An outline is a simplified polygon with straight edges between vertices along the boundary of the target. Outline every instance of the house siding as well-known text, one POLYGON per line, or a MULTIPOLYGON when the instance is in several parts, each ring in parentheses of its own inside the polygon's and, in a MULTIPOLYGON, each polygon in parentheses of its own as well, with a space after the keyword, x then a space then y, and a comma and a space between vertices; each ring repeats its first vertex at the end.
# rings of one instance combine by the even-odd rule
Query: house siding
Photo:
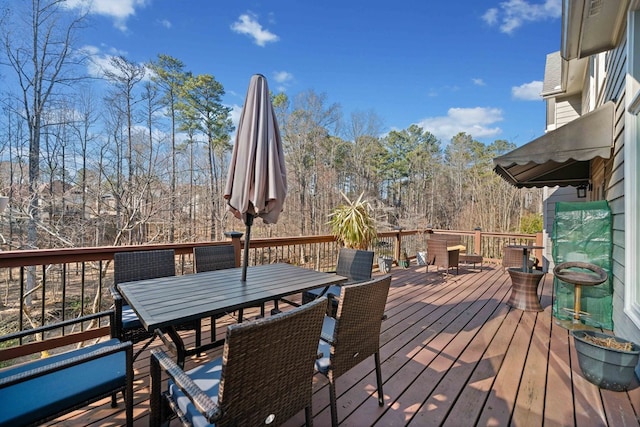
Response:
POLYGON ((614 100, 616 104, 614 123, 614 148, 612 158, 604 162, 605 176, 608 181, 604 183, 606 190, 606 198, 612 211, 613 229, 612 271, 613 275, 613 312, 614 334, 640 343, 640 330, 627 316, 624 311, 625 281, 625 237, 624 146, 625 142, 624 119, 626 103, 625 82, 627 66, 627 42, 624 38, 619 46, 606 54, 606 77, 601 93, 597 94, 599 102, 614 100))
POLYGON ((561 97, 556 98, 555 127, 558 128, 580 117, 582 110, 580 93, 575 95, 569 96, 561 98, 561 97))

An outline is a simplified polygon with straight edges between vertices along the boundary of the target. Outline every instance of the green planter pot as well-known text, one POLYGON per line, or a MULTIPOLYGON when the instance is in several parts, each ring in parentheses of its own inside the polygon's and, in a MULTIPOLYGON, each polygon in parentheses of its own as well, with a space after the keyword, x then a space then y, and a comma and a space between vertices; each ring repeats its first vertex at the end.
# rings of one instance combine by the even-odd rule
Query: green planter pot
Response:
POLYGON ((574 343, 578 356, 579 365, 585 378, 592 383, 607 390, 620 391, 627 390, 635 375, 634 371, 638 363, 640 352, 640 346, 632 342, 632 351, 624 351, 598 345, 586 340, 585 335, 600 338, 615 338, 617 342, 625 343, 629 341, 609 335, 587 330, 573 330, 574 343))

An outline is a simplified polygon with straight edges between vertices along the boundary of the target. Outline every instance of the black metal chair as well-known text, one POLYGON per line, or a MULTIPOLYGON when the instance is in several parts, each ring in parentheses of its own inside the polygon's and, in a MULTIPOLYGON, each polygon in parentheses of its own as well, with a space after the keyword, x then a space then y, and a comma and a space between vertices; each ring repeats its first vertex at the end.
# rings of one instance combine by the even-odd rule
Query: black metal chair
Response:
POLYGON ((380 346, 380 331, 391 280, 391 275, 386 275, 364 283, 346 286, 342 286, 342 292, 338 300, 338 310, 335 318, 329 316, 325 316, 318 352, 324 356, 316 361, 316 370, 329 379, 330 398, 332 425, 337 426, 338 422, 336 397, 335 380, 340 376, 373 354, 376 373, 378 401, 379 406, 383 406, 383 392, 379 350, 380 346))
POLYGON ((321 298, 314 302, 274 316, 229 326, 224 346, 223 356, 184 373, 166 353, 157 348, 151 350, 150 377, 151 388, 150 401, 150 426, 158 426, 170 419, 175 414, 184 425, 208 425, 212 423, 221 426, 255 426, 269 424, 279 425, 304 409, 308 426, 312 425, 311 409, 314 368, 324 315, 326 311, 327 298, 321 298), (170 378, 163 386, 163 371, 170 378))
MULTIPOLYGON (((149 340, 134 356, 134 361, 140 353, 149 346, 155 337, 155 333, 145 329, 134 311, 123 299, 116 286, 117 284, 131 281, 166 277, 175 275, 175 251, 171 249, 161 250, 118 252, 114 254, 114 284, 111 288, 111 293, 114 300, 116 336, 122 341, 130 341, 136 343, 149 340)), ((196 320, 179 326, 178 329, 195 331, 196 346, 199 347, 201 342, 201 332, 200 321, 196 320)))
MULTIPOLYGON (((330 293, 336 295, 340 295, 341 287, 347 285, 365 282, 371 279, 374 255, 373 251, 358 250, 349 248, 341 248, 339 252, 335 273, 348 278, 346 282, 328 287, 314 289, 304 292, 302 296, 302 303, 305 304, 320 296, 330 293)), ((337 302, 333 301, 329 308, 331 315, 335 316, 337 306, 337 302)))

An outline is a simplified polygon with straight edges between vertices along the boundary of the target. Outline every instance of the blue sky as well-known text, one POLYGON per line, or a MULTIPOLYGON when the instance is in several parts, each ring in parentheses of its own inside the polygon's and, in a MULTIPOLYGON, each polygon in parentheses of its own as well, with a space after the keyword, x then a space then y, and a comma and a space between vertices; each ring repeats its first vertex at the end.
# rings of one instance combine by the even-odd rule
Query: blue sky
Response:
POLYGON ((463 131, 486 143, 503 138, 519 146, 544 133, 545 103, 540 97, 546 55, 560 49, 561 0, 449 1, 410 0, 234 1, 196 0, 69 0, 70 7, 91 7, 91 27, 82 33, 82 44, 94 53, 94 67, 107 64, 109 55, 124 55, 128 60, 141 63, 156 59, 158 54, 167 54, 182 60, 186 69, 196 74, 211 73, 226 89, 224 102, 233 108, 237 119, 251 75, 259 72, 266 76, 273 92, 283 91, 291 97, 309 90, 326 94, 328 103, 339 103, 347 120, 352 112, 374 112, 382 119, 384 131, 406 128, 412 124, 419 124, 446 142, 457 132, 463 131))

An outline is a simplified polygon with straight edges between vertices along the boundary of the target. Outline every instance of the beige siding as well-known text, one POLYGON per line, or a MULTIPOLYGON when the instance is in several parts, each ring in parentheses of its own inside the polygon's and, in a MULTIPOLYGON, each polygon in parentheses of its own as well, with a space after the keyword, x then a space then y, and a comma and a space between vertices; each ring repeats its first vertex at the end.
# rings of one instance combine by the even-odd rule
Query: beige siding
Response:
POLYGON ((580 117, 581 113, 581 98, 579 94, 562 98, 556 98, 555 123, 557 128, 580 117))

